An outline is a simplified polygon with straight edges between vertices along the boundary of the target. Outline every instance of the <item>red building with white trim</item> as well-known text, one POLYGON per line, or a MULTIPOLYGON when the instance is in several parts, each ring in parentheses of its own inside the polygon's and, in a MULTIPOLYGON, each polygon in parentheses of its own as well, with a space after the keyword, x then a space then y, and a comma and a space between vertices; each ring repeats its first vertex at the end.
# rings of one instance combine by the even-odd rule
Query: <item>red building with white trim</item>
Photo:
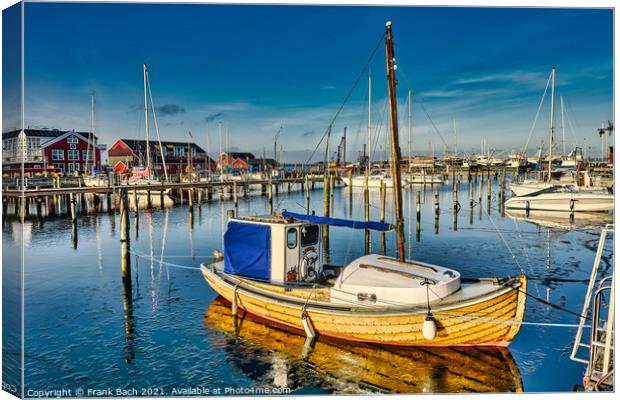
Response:
POLYGON ((7 132, 2 134, 3 148, 2 152, 3 166, 3 175, 15 175, 21 173, 22 162, 25 174, 32 175, 53 172, 67 173, 72 172, 85 172, 86 163, 92 165, 94 156, 94 169, 101 169, 101 152, 97 145, 97 137, 90 132, 62 131, 55 129, 25 129, 7 132))

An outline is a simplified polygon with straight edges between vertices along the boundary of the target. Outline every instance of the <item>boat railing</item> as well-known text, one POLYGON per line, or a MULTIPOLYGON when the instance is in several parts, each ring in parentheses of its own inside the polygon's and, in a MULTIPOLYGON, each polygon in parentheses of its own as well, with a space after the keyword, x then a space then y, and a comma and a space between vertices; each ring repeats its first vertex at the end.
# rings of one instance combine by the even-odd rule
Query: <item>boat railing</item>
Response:
POLYGON ((608 380, 613 371, 613 345, 612 340, 614 332, 614 298, 613 294, 614 274, 600 280, 595 291, 594 287, 597 281, 598 272, 608 234, 613 234, 614 224, 607 224, 601 232, 582 311, 570 359, 589 365, 586 372, 586 380, 594 385, 608 380), (585 343, 583 338, 590 307, 592 307, 592 316, 591 321, 589 343, 585 343), (587 348, 590 354, 587 358, 578 355, 580 348, 587 348), (602 312, 603 308, 607 308, 607 313, 602 312), (609 292, 609 296, 603 295, 609 292))

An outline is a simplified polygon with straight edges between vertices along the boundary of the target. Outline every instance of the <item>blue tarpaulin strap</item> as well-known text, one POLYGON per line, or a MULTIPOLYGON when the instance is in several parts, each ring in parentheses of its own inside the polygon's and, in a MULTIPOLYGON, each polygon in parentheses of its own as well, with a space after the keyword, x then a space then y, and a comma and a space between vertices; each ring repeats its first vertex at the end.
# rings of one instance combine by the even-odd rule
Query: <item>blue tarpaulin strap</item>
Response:
POLYGON ((271 234, 269 226, 231 221, 224 236, 224 272, 231 274, 269 280, 271 276, 270 266, 271 234))
POLYGON ((391 224, 373 221, 359 221, 325 217, 318 216, 314 215, 293 213, 284 210, 281 215, 286 218, 293 218, 299 220, 328 225, 346 227, 357 229, 367 229, 379 231, 390 231, 393 227, 391 224))

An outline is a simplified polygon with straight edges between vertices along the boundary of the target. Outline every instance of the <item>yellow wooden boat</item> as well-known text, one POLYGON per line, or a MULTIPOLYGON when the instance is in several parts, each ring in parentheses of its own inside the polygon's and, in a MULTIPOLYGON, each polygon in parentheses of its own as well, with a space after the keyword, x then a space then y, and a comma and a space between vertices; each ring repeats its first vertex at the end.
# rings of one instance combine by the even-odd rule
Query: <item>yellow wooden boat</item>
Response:
POLYGON ((302 331, 309 337, 322 336, 351 341, 406 346, 507 346, 518 332, 524 315, 526 295, 526 276, 500 279, 462 279, 458 271, 437 265, 405 260, 402 203, 395 89, 395 60, 391 27, 389 22, 386 29, 386 54, 390 100, 392 165, 395 182, 393 193, 395 202, 398 258, 372 254, 365 255, 342 267, 325 266, 321 261, 321 242, 319 225, 327 225, 385 231, 393 228, 390 224, 368 221, 352 221, 284 211, 277 216, 234 218, 229 220, 225 234, 223 259, 200 267, 205 279, 216 292, 232 303, 233 315, 240 309, 271 323, 302 331))
POLYGON ((240 364, 247 365, 246 354, 250 353, 261 362, 263 376, 255 379, 273 380, 273 384, 280 383, 291 389, 312 385, 326 386, 339 393, 412 393, 501 392, 523 392, 523 386, 519 371, 508 349, 487 347, 432 348, 402 348, 348 343, 340 341, 317 341, 309 352, 304 337, 263 324, 248 313, 241 311, 236 321, 232 316, 229 302, 219 296, 210 305, 204 316, 205 327, 242 339, 230 344, 230 361, 234 363, 236 358, 240 359, 240 364))

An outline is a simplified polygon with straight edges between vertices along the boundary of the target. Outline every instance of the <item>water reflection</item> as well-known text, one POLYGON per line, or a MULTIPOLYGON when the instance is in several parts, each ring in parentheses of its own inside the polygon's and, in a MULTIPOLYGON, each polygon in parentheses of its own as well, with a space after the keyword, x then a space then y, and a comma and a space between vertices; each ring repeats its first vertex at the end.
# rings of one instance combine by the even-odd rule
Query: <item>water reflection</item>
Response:
POLYGON ((604 227, 607 224, 613 222, 613 215, 606 213, 571 212, 530 210, 530 211, 523 210, 505 209, 505 215, 513 219, 526 221, 542 227, 564 230, 581 229, 595 229, 604 227))
POLYGON ((284 385, 292 389, 301 388, 312 385, 339 392, 355 393, 366 392, 429 393, 470 392, 519 392, 523 390, 520 374, 509 351, 503 348, 391 348, 374 346, 354 345, 341 342, 319 341, 309 350, 304 337, 267 326, 252 320, 241 311, 237 323, 233 319, 229 305, 221 298, 217 298, 210 305, 204 316, 206 329, 225 333, 231 339, 224 344, 229 361, 251 378, 265 384, 284 385))

